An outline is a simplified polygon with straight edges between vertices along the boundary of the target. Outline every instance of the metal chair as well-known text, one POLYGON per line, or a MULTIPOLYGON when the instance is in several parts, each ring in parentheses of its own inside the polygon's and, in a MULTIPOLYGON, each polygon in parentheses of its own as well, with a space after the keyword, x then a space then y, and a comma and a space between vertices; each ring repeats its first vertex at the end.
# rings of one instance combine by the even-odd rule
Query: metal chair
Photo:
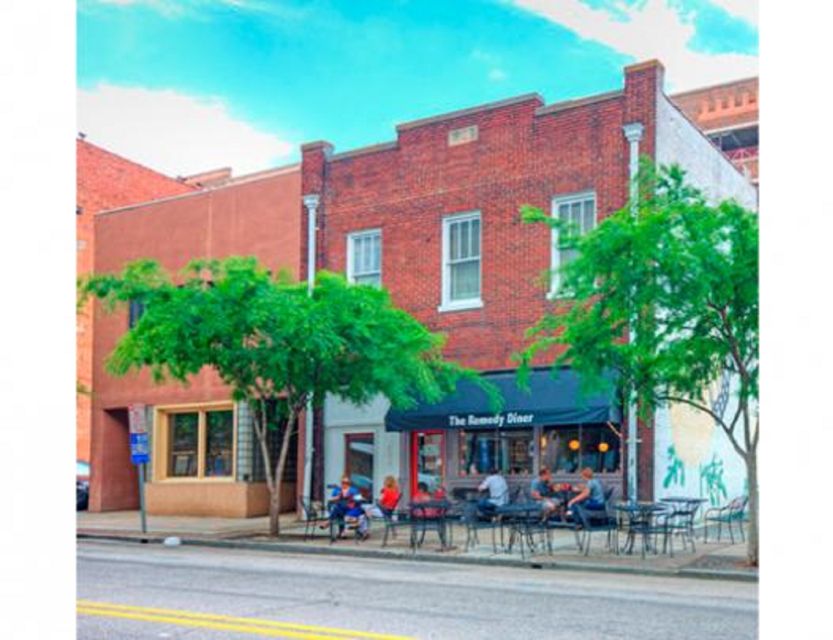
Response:
POLYGON ((582 527, 576 532, 580 550, 583 550, 585 556, 589 555, 592 532, 607 532, 607 549, 613 549, 618 555, 618 533, 619 527, 617 518, 612 509, 612 500, 613 492, 611 488, 605 491, 606 498, 603 509, 588 509, 580 503, 574 504, 572 508, 575 522, 582 527))
POLYGON ((718 523, 718 534, 717 541, 720 543, 723 525, 725 522, 729 530, 730 539, 732 544, 734 544, 734 536, 732 523, 736 521, 739 530, 741 541, 745 541, 743 529, 743 519, 748 500, 748 496, 742 496, 734 499, 723 507, 711 508, 706 511, 704 515, 704 544, 708 542, 708 529, 710 521, 718 523))
POLYGON ((320 508, 319 503, 313 503, 308 498, 300 497, 298 498, 300 509, 304 515, 305 522, 304 537, 304 541, 313 539, 315 531, 318 525, 322 523, 326 523, 328 520, 327 514, 320 508))

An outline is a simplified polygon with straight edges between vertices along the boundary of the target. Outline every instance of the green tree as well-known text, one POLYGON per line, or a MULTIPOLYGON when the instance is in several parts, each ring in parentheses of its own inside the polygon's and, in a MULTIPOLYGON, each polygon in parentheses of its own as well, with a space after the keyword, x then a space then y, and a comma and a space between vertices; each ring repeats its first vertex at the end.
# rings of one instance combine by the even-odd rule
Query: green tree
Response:
POLYGON ((637 403, 644 415, 651 415, 656 407, 669 402, 685 403, 710 415, 721 428, 746 465, 749 487, 749 515, 748 562, 758 565, 758 511, 757 452, 759 433, 758 400, 758 217, 731 200, 711 206, 697 190, 687 185, 678 166, 655 171, 643 162, 638 200, 605 219, 592 231, 580 237, 572 230, 535 207, 521 206, 522 219, 558 228, 561 245, 578 249, 578 256, 560 269, 560 292, 551 310, 527 333, 528 343, 519 357, 522 380, 535 358, 553 358, 555 366, 568 363, 586 377, 590 386, 599 385, 604 368, 618 371, 626 401, 637 403), (737 407, 729 416, 706 401, 707 389, 725 374, 733 380, 737 407))
POLYGON ((212 367, 231 388, 234 400, 246 401, 251 408, 270 495, 270 533, 278 536, 282 481, 291 437, 298 429, 299 416, 311 397, 319 407, 328 393, 361 405, 381 393, 397 408, 411 408, 420 400, 434 403, 453 390, 460 378, 470 378, 485 388, 495 409, 502 403, 497 390, 472 371, 442 359, 444 337, 430 332, 409 314, 393 306, 386 291, 368 286, 351 286, 339 275, 319 271, 312 293, 283 274, 273 276, 253 258, 233 257, 221 261, 193 260, 182 273, 178 284, 155 261, 141 260, 128 264, 120 275, 94 275, 80 282, 81 294, 96 296, 111 310, 137 299, 146 309, 136 325, 122 337, 107 361, 108 370, 117 376, 147 366, 156 382, 170 379, 185 382, 204 367, 212 367), (268 435, 277 428, 281 442, 277 460, 271 460, 268 435))

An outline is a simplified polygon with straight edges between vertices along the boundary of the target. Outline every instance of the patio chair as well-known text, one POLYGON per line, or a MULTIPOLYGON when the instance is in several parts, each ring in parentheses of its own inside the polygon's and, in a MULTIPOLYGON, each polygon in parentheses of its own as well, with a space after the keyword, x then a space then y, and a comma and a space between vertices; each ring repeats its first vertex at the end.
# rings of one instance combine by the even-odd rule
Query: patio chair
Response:
POLYGON ((731 543, 734 544, 734 536, 732 524, 737 523, 740 535, 741 541, 745 541, 743 526, 744 514, 748 500, 748 496, 742 496, 734 499, 723 507, 711 508, 706 511, 704 515, 704 544, 708 542, 708 529, 710 521, 718 523, 718 532, 717 541, 720 542, 722 533, 722 528, 724 523, 728 526, 731 543))
POLYGON ((461 521, 464 525, 466 529, 466 538, 465 549, 466 551, 480 544, 479 536, 479 532, 483 530, 491 530, 492 534, 493 552, 497 554, 496 529, 500 526, 498 519, 494 514, 485 514, 479 510, 478 501, 470 501, 462 504, 462 510, 461 521))
POLYGON ((382 513, 385 528, 382 543, 382 547, 386 547, 389 535, 396 539, 397 531, 397 527, 406 522, 405 514, 397 513, 397 509, 402 497, 401 492, 392 509, 383 508, 377 501, 377 505, 382 513))
POLYGON ((299 497, 299 506, 304 518, 305 527, 304 532, 304 542, 314 538, 314 534, 319 524, 327 523, 328 517, 326 513, 321 507, 320 503, 310 501, 309 498, 299 497))
POLYGON ((610 491, 605 491, 605 499, 604 509, 588 509, 579 502, 572 507, 575 522, 581 527, 577 532, 577 538, 579 542, 579 549, 583 550, 585 557, 590 553, 592 532, 607 532, 607 550, 613 549, 618 555, 618 521, 612 509, 612 487, 610 491))

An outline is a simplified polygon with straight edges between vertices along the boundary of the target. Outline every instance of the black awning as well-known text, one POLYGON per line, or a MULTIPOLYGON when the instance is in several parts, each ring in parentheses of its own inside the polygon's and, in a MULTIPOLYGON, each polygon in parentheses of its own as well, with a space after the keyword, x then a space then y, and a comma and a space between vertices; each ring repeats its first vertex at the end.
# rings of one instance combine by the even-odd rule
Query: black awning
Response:
POLYGON ((460 381, 455 392, 434 405, 423 404, 408 411, 389 410, 385 418, 386 431, 442 430, 457 429, 511 429, 535 426, 549 426, 611 422, 620 423, 622 414, 616 397, 614 376, 607 376, 607 391, 583 394, 578 373, 566 368, 554 373, 549 369, 538 369, 531 372, 528 391, 517 387, 515 371, 482 374, 484 378, 497 386, 504 398, 504 407, 500 414, 489 413, 487 396, 481 388, 469 381, 460 381))

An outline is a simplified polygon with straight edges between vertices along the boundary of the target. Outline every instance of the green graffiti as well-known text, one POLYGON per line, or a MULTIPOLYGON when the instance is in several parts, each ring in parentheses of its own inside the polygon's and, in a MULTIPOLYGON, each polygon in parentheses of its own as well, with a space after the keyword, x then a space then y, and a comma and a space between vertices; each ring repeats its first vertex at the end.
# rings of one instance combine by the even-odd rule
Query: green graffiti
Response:
POLYGON ((676 454, 674 445, 670 445, 667 450, 668 465, 666 469, 666 474, 663 483, 663 487, 667 488, 672 485, 685 486, 685 467, 683 462, 676 454))
POLYGON ((715 507, 718 506, 727 499, 727 491, 723 477, 724 469, 722 460, 718 458, 717 454, 713 454, 712 461, 705 465, 700 465, 700 497, 707 496, 711 506, 715 507))

